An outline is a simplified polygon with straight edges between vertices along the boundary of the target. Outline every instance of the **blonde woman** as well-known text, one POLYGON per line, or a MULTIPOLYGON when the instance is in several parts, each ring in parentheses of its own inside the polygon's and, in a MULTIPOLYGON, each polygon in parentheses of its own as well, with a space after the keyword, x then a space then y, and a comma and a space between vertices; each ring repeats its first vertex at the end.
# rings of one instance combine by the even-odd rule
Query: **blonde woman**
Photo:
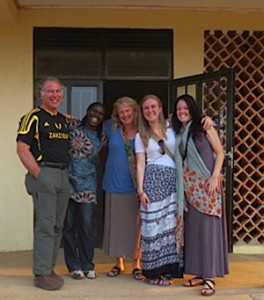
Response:
POLYGON ((114 104, 111 120, 105 122, 105 127, 108 140, 108 151, 103 182, 103 188, 106 194, 105 199, 105 215, 104 238, 103 246, 106 255, 116 258, 116 262, 112 269, 107 273, 107 277, 115 277, 125 270, 125 266, 124 262, 125 258, 133 258, 133 277, 137 280, 144 280, 141 270, 140 261, 140 239, 139 216, 139 202, 136 194, 135 181, 135 165, 134 144, 136 132, 138 131, 138 105, 136 101, 129 97, 123 97, 116 100, 114 104))
POLYGON ((183 254, 182 247, 176 252, 176 241, 175 234, 177 223, 177 218, 176 209, 177 205, 176 192, 176 166, 173 156, 175 149, 176 141, 173 129, 167 127, 167 123, 163 115, 162 102, 156 95, 147 95, 142 100, 140 104, 139 123, 139 132, 136 137, 137 177, 137 185, 138 193, 141 204, 140 211, 141 215, 142 257, 142 270, 144 275, 148 279, 148 283, 153 285, 170 286, 172 278, 183 278, 183 254))

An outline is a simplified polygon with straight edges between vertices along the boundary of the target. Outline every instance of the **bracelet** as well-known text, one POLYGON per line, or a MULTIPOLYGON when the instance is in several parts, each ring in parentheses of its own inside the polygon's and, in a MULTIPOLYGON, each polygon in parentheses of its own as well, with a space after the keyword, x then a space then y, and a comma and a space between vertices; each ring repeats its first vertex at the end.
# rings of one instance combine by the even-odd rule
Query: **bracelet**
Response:
POLYGON ((138 194, 138 197, 140 197, 145 193, 143 192, 142 192, 138 194))

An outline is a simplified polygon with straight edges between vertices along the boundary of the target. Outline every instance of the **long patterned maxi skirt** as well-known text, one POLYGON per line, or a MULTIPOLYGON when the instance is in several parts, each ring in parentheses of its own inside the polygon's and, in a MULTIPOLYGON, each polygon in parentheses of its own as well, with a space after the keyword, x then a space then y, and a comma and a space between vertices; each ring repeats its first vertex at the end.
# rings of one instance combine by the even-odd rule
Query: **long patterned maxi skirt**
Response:
POLYGON ((176 253, 176 243, 175 236, 177 220, 176 211, 177 207, 176 196, 176 187, 175 183, 176 173, 175 169, 170 167, 151 164, 146 167, 143 187, 146 194, 148 195, 150 202, 146 211, 141 204, 140 210, 141 214, 141 239, 142 261, 142 269, 145 276, 150 279, 158 278, 159 276, 164 275, 170 276, 174 278, 183 278, 183 255, 181 250, 179 254, 176 253))

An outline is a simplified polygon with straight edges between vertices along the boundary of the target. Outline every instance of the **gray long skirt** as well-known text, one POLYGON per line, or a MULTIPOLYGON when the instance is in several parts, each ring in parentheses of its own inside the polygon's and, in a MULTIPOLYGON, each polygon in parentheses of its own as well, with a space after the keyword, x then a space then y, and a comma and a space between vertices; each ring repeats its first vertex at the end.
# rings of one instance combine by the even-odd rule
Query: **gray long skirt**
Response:
MULTIPOLYGON (((225 208, 225 199, 222 199, 222 214, 221 218, 215 216, 211 216, 200 212, 198 210, 188 203, 188 212, 185 219, 185 244, 184 242, 185 250, 185 273, 197 276, 203 276, 208 278, 221 277, 228 273, 228 258, 227 235, 225 208)), ((202 159, 212 174, 214 165, 214 158, 212 148, 205 135, 195 138, 195 145, 202 159)))
POLYGON ((103 246, 105 254, 111 257, 138 258, 140 258, 140 232, 139 209, 139 203, 137 198, 135 194, 115 194, 106 192, 105 201, 105 214, 104 233, 103 246))
POLYGON ((225 208, 222 204, 222 209, 223 213, 221 218, 204 214, 200 212, 188 203, 188 212, 185 221, 185 273, 197 276, 203 276, 207 278, 224 277, 224 275, 229 273, 228 266, 228 258, 227 235, 225 215, 225 208))

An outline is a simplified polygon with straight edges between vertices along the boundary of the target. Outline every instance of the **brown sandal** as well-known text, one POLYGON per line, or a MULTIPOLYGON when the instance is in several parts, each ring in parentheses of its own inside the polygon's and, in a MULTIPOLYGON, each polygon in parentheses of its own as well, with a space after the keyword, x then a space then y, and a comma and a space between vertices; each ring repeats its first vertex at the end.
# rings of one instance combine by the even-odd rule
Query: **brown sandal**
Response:
POLYGON ((120 275, 121 272, 124 272, 120 269, 121 268, 115 265, 107 274, 108 277, 115 277, 119 275, 120 275))
POLYGON ((144 280, 145 278, 145 277, 142 273, 142 272, 139 268, 135 268, 134 270, 133 268, 132 274, 134 279, 137 280, 144 280))

